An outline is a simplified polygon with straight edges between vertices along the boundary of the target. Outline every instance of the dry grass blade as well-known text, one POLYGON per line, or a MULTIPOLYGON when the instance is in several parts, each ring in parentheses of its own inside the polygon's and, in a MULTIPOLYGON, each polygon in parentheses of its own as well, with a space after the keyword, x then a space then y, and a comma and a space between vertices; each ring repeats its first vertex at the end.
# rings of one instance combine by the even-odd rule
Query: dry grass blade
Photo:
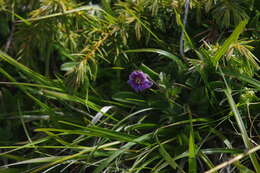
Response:
MULTIPOLYGON (((249 155, 258 151, 259 149, 260 151, 260 145, 257 146, 242 154, 240 154, 233 158, 227 161, 222 163, 211 169, 203 173, 212 173, 231 164, 232 164, 249 155)), ((258 173, 259 173, 260 170, 256 170, 257 172, 258 173)))

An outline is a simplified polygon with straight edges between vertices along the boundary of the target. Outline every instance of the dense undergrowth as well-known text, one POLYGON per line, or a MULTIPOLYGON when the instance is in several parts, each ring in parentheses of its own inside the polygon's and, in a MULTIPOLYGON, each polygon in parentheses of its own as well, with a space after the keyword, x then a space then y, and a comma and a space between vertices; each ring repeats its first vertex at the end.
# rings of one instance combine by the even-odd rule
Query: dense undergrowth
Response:
POLYGON ((0 173, 41 172, 88 173, 147 173, 161 173, 178 172, 182 173, 219 172, 223 173, 236 172, 259 173, 260 169, 258 153, 260 140, 259 132, 260 124, 260 84, 259 55, 260 5, 258 0, 103 0, 99 1, 55 0, 0 0, 0 148, 0 173))

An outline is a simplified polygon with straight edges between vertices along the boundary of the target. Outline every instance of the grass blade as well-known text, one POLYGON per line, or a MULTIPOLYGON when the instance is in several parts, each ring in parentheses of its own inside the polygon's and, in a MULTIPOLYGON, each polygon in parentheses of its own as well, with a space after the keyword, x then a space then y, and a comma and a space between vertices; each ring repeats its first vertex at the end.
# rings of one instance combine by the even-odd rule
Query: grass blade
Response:
MULTIPOLYGON (((41 101, 37 98, 32 95, 27 91, 28 87, 23 85, 18 85, 16 86, 20 89, 29 97, 36 103, 45 110, 49 113, 53 113, 53 110, 47 105, 41 101)), ((2 68, 0 66, 0 73, 1 73, 9 80, 14 83, 17 83, 15 79, 8 73, 2 68)))
MULTIPOLYGON (((32 147, 35 148, 35 145, 48 141, 50 138, 51 137, 46 137, 41 139, 40 139, 31 143, 25 144, 27 145, 19 146, 15 146, 15 149, 1 153, 0 152, 0 156, 11 153, 12 152, 20 150, 28 147, 32 147)), ((0 147, 3 148, 7 148, 5 147, 0 147)))
POLYGON ((159 149, 160 153, 167 163, 175 170, 176 170, 177 166, 176 162, 174 161, 170 155, 163 146, 160 142, 157 136, 156 135, 156 140, 159 146, 159 149))
MULTIPOLYGON (((255 147, 246 152, 247 153, 240 154, 232 159, 221 164, 220 164, 212 169, 209 169, 211 170, 204 172, 207 173, 212 173, 231 164, 234 163, 248 155, 251 155, 257 151, 260 150, 260 145, 259 145, 255 147)), ((259 173, 260 169, 255 170, 258 172, 256 173, 259 173)))
POLYGON ((221 57, 225 54, 231 44, 238 39, 239 36, 243 31, 245 27, 248 22, 248 20, 243 20, 245 21, 241 21, 238 26, 237 26, 233 32, 229 37, 224 43, 221 47, 216 53, 213 60, 212 61, 213 65, 216 66, 221 57))
POLYGON ((121 147, 120 150, 116 151, 107 159, 103 162, 95 169, 93 173, 101 173, 103 170, 104 169, 117 157, 123 153, 128 149, 135 145, 137 143, 143 142, 145 140, 149 139, 151 135, 152 134, 147 134, 145 135, 144 135, 135 139, 134 142, 130 142, 121 147))
MULTIPOLYGON (((246 148, 248 149, 252 149, 253 147, 244 125, 244 123, 240 114, 235 103, 231 94, 231 90, 229 89, 224 90, 225 93, 231 108, 234 115, 240 131, 242 138, 246 148)), ((249 154, 249 156, 256 171, 260 172, 260 166, 258 162, 256 154, 252 152, 252 154, 249 154)))
POLYGON ((183 62, 182 62, 180 58, 173 54, 164 50, 152 48, 145 48, 143 49, 137 49, 127 50, 124 52, 129 53, 134 53, 145 52, 156 53, 160 55, 162 55, 174 61, 182 68, 179 69, 183 69, 185 66, 183 62))
POLYGON ((196 147, 194 139, 194 133, 192 119, 192 114, 189 107, 188 108, 189 115, 190 121, 190 126, 189 143, 189 157, 188 161, 189 165, 189 173, 197 173, 197 169, 196 154, 196 147))
POLYGON ((254 86, 255 88, 256 86, 256 89, 260 90, 260 81, 257 80, 244 75, 239 74, 234 72, 228 71, 223 71, 225 75, 231 76, 236 78, 240 80, 248 83, 254 86))
MULTIPOLYGON (((88 11, 92 10, 103 11, 101 8, 93 6, 81 6, 81 7, 69 10, 62 12, 52 14, 38 17, 26 19, 26 21, 35 21, 47 19, 55 17, 62 16, 70 14, 75 13, 82 11, 88 11)), ((20 20, 19 22, 21 22, 20 20)))
POLYGON ((189 173, 197 173, 197 169, 196 156, 196 150, 194 140, 194 135, 193 130, 190 130, 189 145, 189 161, 188 159, 189 163, 189 173))
POLYGON ((35 72, 29 68, 22 64, 17 61, 0 50, 0 58, 4 60, 18 69, 19 69, 24 72, 30 77, 34 79, 37 82, 41 82, 39 83, 45 84, 49 86, 51 86, 51 84, 52 82, 48 79, 42 75, 38 73, 35 72))
POLYGON ((37 173, 41 171, 54 165, 56 165, 63 162, 68 160, 73 159, 82 155, 88 152, 90 152, 97 149, 103 149, 111 146, 116 145, 119 143, 117 142, 113 142, 111 143, 105 144, 101 146, 97 147, 99 148, 94 147, 85 149, 75 154, 67 156, 65 156, 50 163, 46 165, 41 166, 41 167, 36 169, 31 172, 32 173, 37 173))

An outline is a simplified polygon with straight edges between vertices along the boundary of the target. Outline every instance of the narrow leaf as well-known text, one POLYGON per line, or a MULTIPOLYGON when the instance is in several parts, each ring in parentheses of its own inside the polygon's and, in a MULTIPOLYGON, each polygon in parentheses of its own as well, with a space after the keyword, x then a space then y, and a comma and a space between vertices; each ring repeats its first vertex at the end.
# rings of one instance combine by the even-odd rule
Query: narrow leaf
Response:
POLYGON ((127 50, 124 52, 131 53, 145 52, 156 53, 162 55, 176 62, 181 68, 181 69, 185 67, 185 66, 181 60, 180 58, 175 55, 174 55, 171 53, 160 49, 150 48, 146 48, 142 49, 137 49, 127 50))
POLYGON ((214 59, 212 59, 212 62, 214 66, 216 66, 220 59, 226 52, 231 44, 235 42, 238 38, 239 36, 243 31, 245 27, 248 22, 248 20, 243 20, 245 21, 241 21, 238 26, 237 26, 233 32, 229 37, 224 43, 221 47, 216 53, 214 57, 214 59))
POLYGON ((157 136, 156 135, 156 140, 159 145, 159 149, 160 153, 168 164, 174 169, 172 170, 175 170, 177 166, 176 162, 172 159, 171 155, 168 153, 164 147, 160 142, 157 136))
MULTIPOLYGON (((246 148, 249 149, 253 148, 253 146, 248 135, 242 118, 239 112, 231 94, 231 90, 227 90, 229 89, 225 90, 225 93, 227 97, 229 103, 234 115, 238 126, 243 140, 246 148)), ((249 156, 256 171, 258 171, 260 170, 260 166, 258 162, 257 157, 255 153, 253 153, 249 155, 249 156)))
POLYGON ((139 143, 150 138, 151 134, 147 134, 142 136, 138 138, 137 138, 132 142, 130 142, 121 147, 120 150, 116 151, 107 159, 103 162, 95 169, 93 173, 101 173, 103 170, 104 169, 117 157, 127 151, 124 151, 130 148, 136 144, 137 143, 133 143, 135 142, 138 142, 139 143))

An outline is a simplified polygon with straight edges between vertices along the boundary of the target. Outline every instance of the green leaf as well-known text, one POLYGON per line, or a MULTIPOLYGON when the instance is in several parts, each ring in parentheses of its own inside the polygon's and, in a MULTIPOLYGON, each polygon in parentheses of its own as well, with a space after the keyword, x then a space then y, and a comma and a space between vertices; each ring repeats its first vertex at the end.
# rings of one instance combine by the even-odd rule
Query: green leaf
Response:
MULTIPOLYGON (((43 94, 44 92, 43 96, 49 97, 53 99, 63 100, 67 100, 68 101, 80 103, 87 106, 88 107, 98 112, 100 111, 100 106, 97 105, 89 100, 87 100, 80 98, 76 96, 71 95, 66 93, 53 91, 44 89, 42 91, 43 94)), ((109 116, 111 118, 115 120, 113 117, 109 116)), ((107 115, 106 113, 105 115, 107 115)))
POLYGON ((112 98, 113 99, 117 101, 130 104, 141 105, 145 103, 145 102, 142 97, 132 92, 121 91, 123 92, 118 92, 113 95, 112 98))
POLYGON ((197 169, 196 154, 196 150, 194 141, 194 137, 193 130, 190 130, 189 145, 189 161, 188 159, 189 163, 189 173, 197 173, 197 169))
POLYGON ((35 173, 42 172, 42 170, 43 170, 54 165, 56 165, 60 163, 64 162, 68 160, 73 159, 77 157, 81 156, 86 153, 99 149, 101 149, 106 148, 111 146, 116 145, 119 143, 117 142, 113 142, 109 143, 102 145, 98 147, 91 147, 84 149, 79 152, 75 154, 70 155, 61 157, 62 158, 57 157, 57 159, 48 164, 42 166, 32 171, 31 172, 31 173, 35 173))
POLYGON ((236 41, 239 37, 239 36, 243 31, 245 27, 248 22, 248 20, 243 20, 245 21, 241 21, 238 26, 237 26, 233 32, 220 48, 216 53, 213 59, 212 60, 213 65, 216 66, 218 63, 220 59, 226 52, 229 48, 230 45, 236 41))
POLYGON ((4 60, 18 69, 22 71, 26 74, 27 74, 28 77, 30 77, 37 82, 41 82, 42 84, 51 85, 52 85, 52 84, 51 80, 50 80, 42 75, 38 73, 35 72, 29 68, 17 61, 5 53, 0 50, 0 58, 4 60))
POLYGON ((194 133, 192 119, 192 114, 190 110, 190 108, 188 108, 189 117, 190 121, 190 126, 189 143, 189 157, 188 161, 189 165, 189 173, 197 173, 197 169, 196 154, 197 156, 196 145, 194 139, 194 133))
POLYGON ((141 129, 149 129, 154 128, 159 126, 157 124, 149 123, 143 123, 141 124, 137 124, 126 127, 126 130, 130 130, 141 129))
MULTIPOLYGON (((50 129, 50 131, 57 131, 69 133, 75 133, 73 132, 80 133, 84 134, 85 133, 90 135, 104 137, 114 139, 116 139, 120 141, 126 141, 130 142, 134 141, 137 137, 133 135, 129 135, 121 132, 119 132, 105 128, 103 128, 95 126, 86 127, 75 124, 70 122, 60 121, 60 123, 66 124, 72 126, 84 129, 84 131, 78 130, 68 130, 70 131, 63 129, 50 129)), ((48 132, 48 129, 39 129, 42 130, 47 130, 48 132)), ((147 143, 141 143, 147 145, 149 144, 147 143)))
POLYGON ((225 70, 226 71, 223 71, 225 75, 232 76, 230 77, 234 77, 240 80, 248 83, 254 86, 255 88, 256 86, 256 89, 260 90, 260 81, 257 80, 247 76, 239 74, 238 73, 225 70))
MULTIPOLYGON (((238 126, 243 140, 244 144, 247 149, 252 149, 253 147, 253 146, 249 137, 242 118, 236 105, 231 94, 231 90, 229 89, 224 90, 225 93, 232 111, 234 115, 238 126)), ((249 156, 254 167, 256 171, 259 171, 260 169, 260 165, 259 165, 257 157, 255 153, 253 153, 249 155, 249 156)))
POLYGON ((15 149, 1 153, 0 152, 0 156, 11 153, 12 152, 16 151, 29 147, 33 147, 33 149, 35 145, 48 141, 50 138, 51 137, 46 137, 41 139, 40 139, 31 143, 25 144, 27 145, 19 146, 15 146, 15 149))
MULTIPOLYGON (((211 173, 215 172, 220 169, 225 167, 233 163, 235 164, 236 162, 245 157, 248 155, 251 156, 249 155, 255 154, 259 149, 260 151, 260 145, 256 145, 258 146, 254 147, 246 152, 238 155, 235 157, 218 165, 211 169, 205 172, 206 173, 211 173)), ((243 166, 239 168, 243 168, 241 169, 248 172, 251 172, 251 170, 247 169, 245 166, 243 166)), ((260 169, 256 169, 257 173, 259 173, 259 171, 260 169)))
MULTIPOLYGON (((105 12, 99 7, 93 6, 86 5, 88 6, 82 6, 78 8, 72 9, 66 11, 55 13, 48 15, 32 18, 26 19, 26 21, 34 21, 43 20, 55 17, 69 15, 67 14, 77 13, 81 11, 88 11, 95 10, 103 12, 101 11, 105 12)), ((20 22, 22 21, 17 21, 20 22)))
POLYGON ((27 160, 18 162, 5 165, 4 166, 6 167, 18 165, 25 164, 38 163, 51 162, 56 160, 62 158, 62 156, 50 156, 52 157, 48 157, 36 158, 27 160))
POLYGON ((159 74, 144 64, 141 64, 140 69, 144 72, 148 74, 153 80, 158 79, 159 75, 159 74))
POLYGON ((160 153, 168 164, 174 169, 172 170, 176 170, 177 166, 176 162, 175 162, 171 156, 166 150, 162 144, 160 142, 157 136, 156 135, 156 140, 159 146, 159 149, 160 153))
MULTIPOLYGON (((198 156, 206 163, 210 170, 211 169, 215 166, 214 165, 206 154, 202 152, 198 152, 198 156)), ((213 172, 216 173, 218 172, 213 172)))
POLYGON ((142 136, 137 138, 132 142, 130 142, 121 147, 120 149, 116 151, 108 158, 104 161, 95 169, 93 173, 101 173, 103 170, 104 169, 116 158, 120 155, 126 152, 126 150, 130 149, 132 147, 137 143, 140 143, 150 138, 151 134, 146 134, 142 136))
POLYGON ((89 127, 84 129, 87 129, 85 130, 69 130, 63 129, 45 128, 39 128, 34 130, 37 132, 43 132, 48 133, 49 131, 54 132, 60 132, 65 135, 71 135, 76 134, 80 135, 93 136, 102 137, 110 139, 114 139, 116 140, 129 142, 134 140, 136 138, 135 136, 122 133, 106 129, 102 128, 94 127, 89 127))
MULTIPOLYGON (((49 113, 53 113, 53 110, 46 104, 41 101, 37 98, 33 96, 33 95, 28 92, 28 88, 30 88, 24 85, 17 85, 18 89, 19 88, 29 97, 36 103, 43 108, 43 110, 49 111, 47 112, 49 113)), ((2 68, 0 66, 0 73, 2 73, 6 78, 14 83, 17 83, 15 79, 16 78, 14 78, 2 68)))
POLYGON ((236 164, 234 163, 237 168, 239 169, 240 173, 255 173, 255 172, 245 166, 241 164, 236 164))
POLYGON ((124 52, 128 53, 132 53, 145 52, 156 53, 160 55, 162 55, 174 61, 178 64, 180 69, 182 70, 184 70, 182 69, 186 67, 184 63, 182 62, 180 58, 175 55, 171 53, 160 49, 150 48, 146 48, 142 49, 137 49, 127 50, 124 52))
POLYGON ((138 168, 133 169, 135 168, 133 168, 129 170, 129 173, 137 173, 145 171, 143 169, 147 168, 147 164, 148 165, 154 161, 159 159, 161 157, 159 156, 155 156, 147 160, 147 158, 144 158, 144 163, 142 165, 138 166, 138 168))
POLYGON ((25 19, 19 15, 15 13, 12 11, 5 9, 4 11, 8 12, 9 13, 19 19, 24 23, 29 26, 31 25, 31 21, 30 23, 27 19, 25 19))

